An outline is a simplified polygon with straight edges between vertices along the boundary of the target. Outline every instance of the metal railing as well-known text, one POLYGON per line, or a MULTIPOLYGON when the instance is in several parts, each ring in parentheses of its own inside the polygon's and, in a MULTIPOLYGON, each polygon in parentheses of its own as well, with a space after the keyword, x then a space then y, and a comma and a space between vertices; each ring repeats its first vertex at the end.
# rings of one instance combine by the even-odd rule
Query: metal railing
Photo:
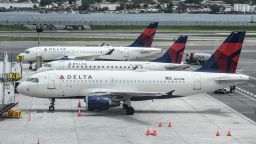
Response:
MULTIPOLYGON (((33 20, 29 21, 0 21, 0 24, 5 25, 13 25, 17 24, 30 25, 34 25, 39 23, 42 24, 61 25, 110 25, 108 26, 115 25, 148 25, 148 24, 153 21, 53 21, 55 20, 49 21, 44 21, 42 20, 38 22, 37 20, 33 21, 33 20)), ((160 20, 159 25, 164 26, 247 26, 256 25, 256 23, 254 23, 246 21, 161 21, 160 20)))

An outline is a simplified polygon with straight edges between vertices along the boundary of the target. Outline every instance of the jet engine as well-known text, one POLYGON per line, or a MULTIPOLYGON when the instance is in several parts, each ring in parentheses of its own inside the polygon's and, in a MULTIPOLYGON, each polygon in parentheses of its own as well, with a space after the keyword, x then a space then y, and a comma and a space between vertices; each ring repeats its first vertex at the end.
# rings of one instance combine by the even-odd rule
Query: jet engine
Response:
POLYGON ((68 56, 64 56, 59 59, 61 60, 74 60, 75 58, 76 57, 68 56))
POLYGON ((87 102, 87 107, 88 111, 100 111, 107 110, 111 107, 120 106, 120 101, 113 101, 112 99, 107 96, 87 96, 85 99, 86 104, 87 102))

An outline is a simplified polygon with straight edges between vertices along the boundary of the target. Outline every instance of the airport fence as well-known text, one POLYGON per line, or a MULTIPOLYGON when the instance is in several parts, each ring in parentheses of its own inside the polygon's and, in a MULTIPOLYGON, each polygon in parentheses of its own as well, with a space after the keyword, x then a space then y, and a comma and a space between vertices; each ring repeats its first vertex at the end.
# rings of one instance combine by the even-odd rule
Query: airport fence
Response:
MULTIPOLYGON (((129 26, 138 25, 146 25, 153 21, 53 21, 28 21, 11 21, 5 20, 7 21, 0 21, 0 24, 5 25, 12 25, 19 24, 28 25, 43 24, 62 25, 64 26, 69 25, 111 25, 131 25, 129 26)), ((240 21, 161 21, 160 20, 159 25, 166 26, 252 26, 256 25, 256 22, 240 21)))

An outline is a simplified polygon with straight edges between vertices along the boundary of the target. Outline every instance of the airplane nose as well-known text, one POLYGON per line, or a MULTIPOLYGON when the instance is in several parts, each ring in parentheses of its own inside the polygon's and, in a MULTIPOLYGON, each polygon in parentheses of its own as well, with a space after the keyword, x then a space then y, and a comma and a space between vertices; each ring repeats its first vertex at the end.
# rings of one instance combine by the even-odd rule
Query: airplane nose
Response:
POLYGON ((18 85, 19 87, 20 82, 16 82, 15 85, 15 93, 18 94, 19 92, 17 90, 18 85))
POLYGON ((18 93, 22 93, 23 89, 24 89, 24 85, 22 83, 21 81, 21 83, 17 83, 17 85, 15 85, 15 92, 18 93))

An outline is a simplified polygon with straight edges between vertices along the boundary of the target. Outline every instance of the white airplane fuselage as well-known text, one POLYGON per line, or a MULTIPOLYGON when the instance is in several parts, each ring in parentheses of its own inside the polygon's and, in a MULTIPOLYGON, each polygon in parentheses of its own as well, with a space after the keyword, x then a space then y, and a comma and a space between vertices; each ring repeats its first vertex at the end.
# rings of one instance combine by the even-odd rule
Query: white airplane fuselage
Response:
POLYGON ((69 98, 95 95, 95 93, 104 92, 112 92, 127 93, 136 92, 137 94, 144 93, 161 93, 165 94, 169 92, 173 91, 172 95, 176 96, 185 96, 212 91, 218 89, 236 85, 248 81, 249 77, 245 75, 237 74, 215 73, 200 72, 180 71, 146 71, 142 72, 132 71, 95 71, 73 70, 56 70, 52 71, 41 72, 31 76, 30 78, 34 78, 32 83, 31 80, 23 82, 17 87, 18 92, 22 94, 34 97, 47 98, 69 98))
POLYGON ((188 67, 188 65, 182 64, 168 63, 152 62, 132 61, 93 61, 75 60, 61 60, 57 61, 53 61, 45 64, 40 68, 36 71, 39 72, 54 70, 117 70, 115 71, 122 70, 144 70, 163 71, 168 70, 183 69, 188 67))
POLYGON ((113 47, 109 46, 95 47, 86 47, 60 46, 44 46, 46 47, 40 46, 42 47, 33 47, 26 50, 22 53, 18 55, 20 56, 24 56, 24 61, 32 62, 36 61, 36 57, 41 56, 44 62, 45 61, 50 61, 57 60, 63 57, 67 56, 70 58, 75 58, 86 59, 86 57, 90 57, 95 56, 96 59, 117 60, 131 60, 145 57, 162 52, 160 48, 148 48, 128 47, 113 47), (104 55, 107 53, 114 48, 114 51, 109 55, 104 55))

